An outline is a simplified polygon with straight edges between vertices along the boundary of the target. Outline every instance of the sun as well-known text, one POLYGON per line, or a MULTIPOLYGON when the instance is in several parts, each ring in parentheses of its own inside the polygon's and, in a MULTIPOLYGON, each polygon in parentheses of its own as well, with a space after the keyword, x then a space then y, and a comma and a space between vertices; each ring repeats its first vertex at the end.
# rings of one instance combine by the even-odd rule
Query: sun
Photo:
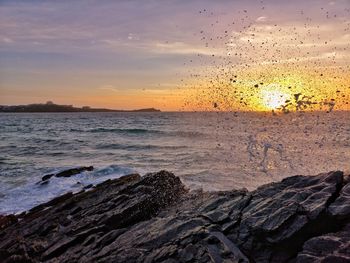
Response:
POLYGON ((286 103, 286 101, 290 100, 291 96, 289 93, 283 91, 281 87, 277 84, 271 84, 267 86, 266 86, 262 89, 261 90, 261 102, 266 109, 273 110, 279 108, 286 103))

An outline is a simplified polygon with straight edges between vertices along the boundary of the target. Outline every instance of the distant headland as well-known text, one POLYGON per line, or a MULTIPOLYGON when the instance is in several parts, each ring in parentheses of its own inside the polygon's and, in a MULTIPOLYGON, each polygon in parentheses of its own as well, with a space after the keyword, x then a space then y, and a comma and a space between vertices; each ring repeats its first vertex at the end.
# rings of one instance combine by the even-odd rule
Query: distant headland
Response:
POLYGON ((93 108, 89 106, 84 106, 80 108, 78 107, 73 107, 73 105, 59 105, 54 103, 50 101, 49 101, 44 104, 36 104, 22 105, 10 106, 0 105, 0 112, 160 112, 160 109, 150 108, 131 110, 118 110, 102 108, 93 108))

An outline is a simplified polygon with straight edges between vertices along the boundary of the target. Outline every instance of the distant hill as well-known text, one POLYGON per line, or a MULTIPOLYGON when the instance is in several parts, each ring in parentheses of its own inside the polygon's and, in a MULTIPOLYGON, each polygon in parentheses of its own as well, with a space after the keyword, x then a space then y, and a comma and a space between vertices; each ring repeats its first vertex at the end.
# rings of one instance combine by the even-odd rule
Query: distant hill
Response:
POLYGON ((140 109, 132 110, 117 110, 101 108, 92 108, 88 106, 85 106, 81 108, 77 107, 73 107, 72 105, 61 105, 55 104, 52 102, 48 102, 45 104, 34 104, 24 105, 8 106, 0 105, 0 112, 160 112, 160 110, 153 108, 140 109))

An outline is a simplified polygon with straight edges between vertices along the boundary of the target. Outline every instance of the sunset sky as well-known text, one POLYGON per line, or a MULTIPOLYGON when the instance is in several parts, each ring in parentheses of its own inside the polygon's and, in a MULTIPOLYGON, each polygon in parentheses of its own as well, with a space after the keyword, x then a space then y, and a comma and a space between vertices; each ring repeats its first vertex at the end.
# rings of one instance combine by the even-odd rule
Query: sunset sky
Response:
POLYGON ((285 1, 275 0, 254 1, 170 0, 105 0, 101 1, 93 0, 32 1, 0 0, 0 104, 6 105, 44 102, 51 100, 60 104, 127 109, 153 107, 165 110, 198 109, 212 107, 227 110, 269 110, 292 99, 299 93, 325 104, 335 101, 335 108, 348 110, 350 93, 350 0, 302 0, 285 1))

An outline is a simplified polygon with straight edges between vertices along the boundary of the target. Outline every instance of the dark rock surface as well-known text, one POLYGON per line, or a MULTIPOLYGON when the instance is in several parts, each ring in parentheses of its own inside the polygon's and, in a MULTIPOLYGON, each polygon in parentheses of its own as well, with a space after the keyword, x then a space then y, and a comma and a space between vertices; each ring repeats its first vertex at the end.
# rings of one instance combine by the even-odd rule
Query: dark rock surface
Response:
POLYGON ((320 236, 315 237, 309 240, 304 244, 302 252, 298 253, 297 261, 298 263, 319 262, 350 262, 350 224, 348 224, 343 230, 335 233, 331 233, 320 236))
POLYGON ((4 216, 0 215, 0 229, 3 229, 10 225, 11 225, 17 222, 18 221, 16 216, 14 215, 6 215, 4 216))
POLYGON ((252 192, 242 190, 208 193, 197 191, 188 193, 179 179, 172 174, 164 171, 140 177, 136 174, 105 182, 87 191, 74 194, 68 193, 36 208, 9 221, 0 230, 0 261, 9 262, 249 262, 350 262, 350 210, 348 178, 341 172, 332 172, 315 176, 293 176, 276 183, 265 185, 252 192))

